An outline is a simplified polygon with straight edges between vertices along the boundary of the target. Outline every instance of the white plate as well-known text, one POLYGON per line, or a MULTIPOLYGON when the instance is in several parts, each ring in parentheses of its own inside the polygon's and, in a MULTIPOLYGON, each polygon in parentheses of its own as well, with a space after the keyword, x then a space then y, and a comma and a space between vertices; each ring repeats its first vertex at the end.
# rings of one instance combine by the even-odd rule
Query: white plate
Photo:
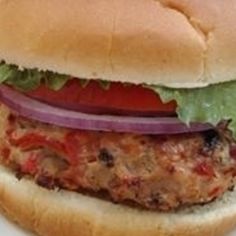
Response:
POLYGON ((3 236, 34 236, 34 235, 27 232, 22 229, 13 223, 7 220, 4 216, 0 215, 0 235, 3 236))
MULTIPOLYGON (((3 236, 36 236, 32 234, 27 232, 20 228, 16 225, 10 222, 4 217, 0 215, 0 235, 3 236)), ((236 236, 236 230, 229 235, 227 236, 236 236)))
POLYGON ((236 236, 236 230, 229 235, 230 236, 236 236))

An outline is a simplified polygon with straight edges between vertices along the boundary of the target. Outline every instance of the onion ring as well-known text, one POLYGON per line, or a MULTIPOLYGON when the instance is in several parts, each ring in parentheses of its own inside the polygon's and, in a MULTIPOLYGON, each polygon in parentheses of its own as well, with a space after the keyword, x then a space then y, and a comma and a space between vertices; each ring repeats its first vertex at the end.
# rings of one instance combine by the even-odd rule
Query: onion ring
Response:
POLYGON ((209 124, 197 123, 192 123, 188 125, 182 122, 176 117, 132 117, 108 115, 96 115, 73 111, 60 108, 49 105, 30 98, 11 88, 5 85, 0 85, 0 100, 21 116, 42 122, 68 128, 98 131, 121 132, 125 132, 147 134, 173 134, 204 131, 213 128, 213 126, 209 124))

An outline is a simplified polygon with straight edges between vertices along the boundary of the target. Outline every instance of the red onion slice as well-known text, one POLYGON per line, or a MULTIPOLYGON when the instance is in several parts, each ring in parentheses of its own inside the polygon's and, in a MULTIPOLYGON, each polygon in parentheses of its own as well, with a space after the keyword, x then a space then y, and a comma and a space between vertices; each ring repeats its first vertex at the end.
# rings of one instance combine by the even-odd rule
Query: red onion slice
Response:
POLYGON ((210 124, 194 123, 188 126, 180 121, 178 118, 172 117, 143 118, 139 117, 114 116, 110 115, 95 115, 72 111, 51 106, 30 98, 4 85, 0 85, 0 100, 20 115, 28 118, 37 120, 42 122, 56 125, 69 128, 98 131, 105 131, 126 132, 146 134, 172 134, 192 132, 196 132, 211 129, 213 128, 210 124))

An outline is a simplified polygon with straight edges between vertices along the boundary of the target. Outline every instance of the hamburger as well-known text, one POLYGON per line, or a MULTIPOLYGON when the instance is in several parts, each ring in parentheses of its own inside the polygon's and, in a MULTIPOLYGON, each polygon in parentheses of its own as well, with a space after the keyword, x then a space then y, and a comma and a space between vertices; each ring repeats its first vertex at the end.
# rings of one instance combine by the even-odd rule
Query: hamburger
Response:
POLYGON ((27 0, 15 1, 0 1, 0 118, 0 205, 5 214, 16 222, 39 235, 129 236, 186 235, 190 236, 205 235, 223 235, 232 230, 236 223, 236 194, 234 190, 236 171, 236 153, 235 149, 236 127, 235 98, 236 84, 235 80, 236 72, 236 0, 206 0, 161 0, 157 1, 139 0, 100 1, 72 0, 27 0))

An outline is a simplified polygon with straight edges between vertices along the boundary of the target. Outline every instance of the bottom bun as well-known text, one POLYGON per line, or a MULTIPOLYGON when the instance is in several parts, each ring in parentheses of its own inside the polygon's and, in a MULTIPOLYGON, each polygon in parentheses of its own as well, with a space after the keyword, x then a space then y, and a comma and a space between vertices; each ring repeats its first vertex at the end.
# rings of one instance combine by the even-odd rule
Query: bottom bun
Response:
POLYGON ((223 235, 232 230, 236 223, 236 191, 224 194, 224 198, 203 206, 196 206, 173 213, 162 213, 154 212, 132 208, 127 206, 119 205, 106 201, 82 195, 74 192, 49 190, 39 187, 32 181, 24 179, 18 180, 11 172, 0 166, 0 204, 3 209, 11 219, 16 221, 21 225, 33 231, 42 236, 143 236, 172 236, 176 235, 183 236, 214 236, 223 235))

